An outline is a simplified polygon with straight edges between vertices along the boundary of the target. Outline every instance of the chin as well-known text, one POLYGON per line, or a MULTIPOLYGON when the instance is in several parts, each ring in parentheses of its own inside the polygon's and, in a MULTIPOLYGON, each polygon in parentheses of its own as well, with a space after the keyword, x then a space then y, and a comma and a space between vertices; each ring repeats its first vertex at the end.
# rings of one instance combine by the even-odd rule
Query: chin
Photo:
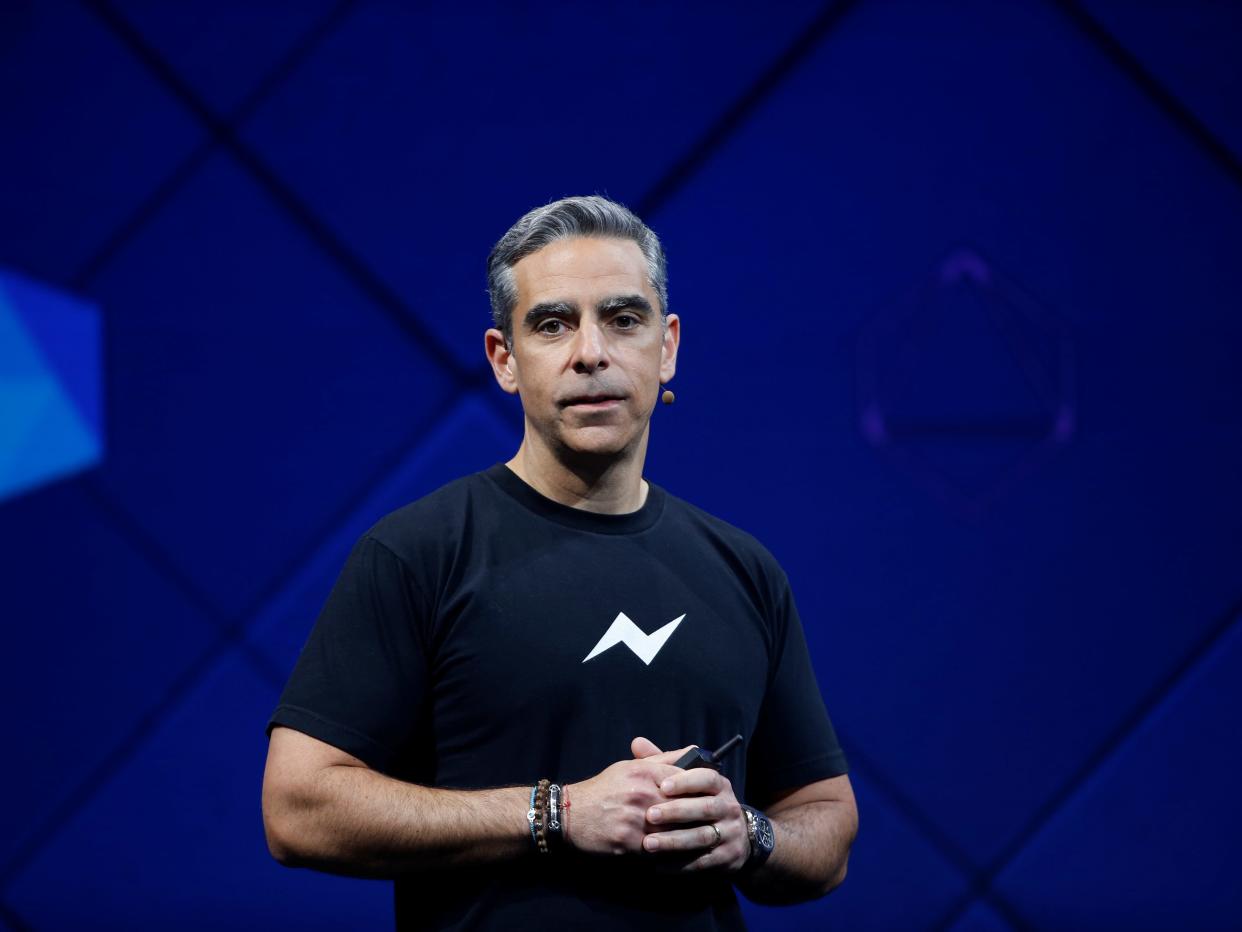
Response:
POLYGON ((595 457, 617 456, 632 448, 639 437, 618 432, 614 429, 602 427, 587 427, 567 432, 560 437, 560 444, 564 450, 572 455, 595 457))

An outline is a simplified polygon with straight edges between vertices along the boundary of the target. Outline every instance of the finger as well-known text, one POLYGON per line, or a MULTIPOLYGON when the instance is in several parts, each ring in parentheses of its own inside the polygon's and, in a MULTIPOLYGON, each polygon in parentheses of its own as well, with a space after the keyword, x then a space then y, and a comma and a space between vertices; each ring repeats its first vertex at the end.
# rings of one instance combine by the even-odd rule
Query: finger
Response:
POLYGON ((720 820, 727 819, 730 815, 728 802, 719 795, 706 795, 681 798, 659 803, 650 807, 646 813, 646 821, 653 826, 676 825, 681 823, 700 822, 716 822, 720 820))
POLYGON ((718 794, 731 785, 723 775, 709 768, 697 768, 687 771, 676 770, 660 781, 660 790, 667 796, 713 794, 718 794))
POLYGON ((710 851, 693 850, 682 852, 660 852, 656 854, 649 854, 648 864, 657 874, 675 874, 685 871, 690 864, 701 861, 714 853, 710 851))
POLYGON ((733 863, 733 856, 724 850, 726 845, 722 844, 713 849, 696 855, 692 852, 688 852, 677 855, 681 862, 674 868, 676 873, 706 870, 721 868, 733 863))
POLYGON ((635 759, 645 759, 663 753, 659 747, 647 738, 640 736, 634 738, 631 744, 631 750, 635 759))
POLYGON ((725 841, 710 850, 662 851, 650 855, 647 863, 658 874, 669 875, 695 871, 725 869, 744 861, 744 853, 749 849, 742 849, 739 842, 725 841))
POLYGON ((709 849, 719 845, 717 831, 721 831, 720 838, 723 839, 723 831, 709 824, 690 828, 654 833, 645 836, 643 843, 644 850, 651 852, 680 852, 709 849))

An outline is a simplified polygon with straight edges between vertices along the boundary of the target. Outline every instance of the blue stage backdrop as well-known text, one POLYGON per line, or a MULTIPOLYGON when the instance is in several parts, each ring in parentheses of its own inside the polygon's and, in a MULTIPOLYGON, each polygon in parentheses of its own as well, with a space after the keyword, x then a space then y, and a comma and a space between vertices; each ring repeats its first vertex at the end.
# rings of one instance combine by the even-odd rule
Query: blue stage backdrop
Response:
POLYGON ((675 407, 654 412, 649 477, 753 533, 778 556, 792 578, 823 694, 851 761, 862 824, 845 886, 819 902, 779 910, 744 905, 754 929, 1145 929, 1242 927, 1238 717, 1242 686, 1242 7, 1224 2, 898 2, 420 4, 9 0, 0 6, 0 699, 9 720, 0 811, 0 924, 13 928, 387 928, 391 885, 282 868, 267 855, 259 812, 265 720, 353 540, 382 513, 513 453, 521 410, 493 384, 483 357, 485 253, 525 209, 564 195, 603 192, 634 207, 665 239, 684 336, 675 407))

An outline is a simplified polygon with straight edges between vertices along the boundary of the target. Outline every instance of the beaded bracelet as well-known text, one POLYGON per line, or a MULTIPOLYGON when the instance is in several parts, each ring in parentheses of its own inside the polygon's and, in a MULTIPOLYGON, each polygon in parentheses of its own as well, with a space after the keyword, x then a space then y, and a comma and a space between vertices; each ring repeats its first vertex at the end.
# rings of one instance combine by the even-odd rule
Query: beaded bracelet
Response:
POLYGON ((546 779, 541 779, 536 786, 536 821, 537 825, 536 838, 537 848, 541 854, 549 853, 547 839, 548 815, 547 811, 550 781, 546 779))

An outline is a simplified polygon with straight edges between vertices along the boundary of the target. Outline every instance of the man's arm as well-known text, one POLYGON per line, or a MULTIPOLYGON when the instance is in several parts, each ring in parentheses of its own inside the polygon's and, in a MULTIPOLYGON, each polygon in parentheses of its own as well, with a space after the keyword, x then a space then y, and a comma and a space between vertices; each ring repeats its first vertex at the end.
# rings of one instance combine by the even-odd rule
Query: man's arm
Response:
MULTIPOLYGON (((269 850, 280 863, 354 876, 389 877, 426 868, 494 862, 527 855, 533 848, 526 816, 530 798, 530 786, 479 790, 450 790, 414 785, 383 775, 348 753, 291 728, 276 727, 271 735, 262 791, 262 809, 269 850)), ((572 784, 573 828, 568 840, 573 847, 592 853, 636 853, 641 851, 645 810, 667 799, 658 789, 659 781, 680 770, 662 760, 619 761, 589 780, 572 784)))
POLYGON ((279 863, 362 877, 390 877, 432 865, 477 863, 516 857, 528 851, 532 843, 524 816, 529 804, 529 788, 513 787, 476 791, 438 790, 403 782, 377 772, 349 753, 290 728, 276 727, 271 735, 262 791, 264 826, 270 852, 279 863))
POLYGON ((784 905, 822 897, 845 880, 849 851, 858 831, 858 817, 855 799, 848 776, 842 775, 781 793, 763 810, 773 824, 775 846, 769 859, 751 874, 737 877, 736 886, 753 902, 768 905, 784 905))

